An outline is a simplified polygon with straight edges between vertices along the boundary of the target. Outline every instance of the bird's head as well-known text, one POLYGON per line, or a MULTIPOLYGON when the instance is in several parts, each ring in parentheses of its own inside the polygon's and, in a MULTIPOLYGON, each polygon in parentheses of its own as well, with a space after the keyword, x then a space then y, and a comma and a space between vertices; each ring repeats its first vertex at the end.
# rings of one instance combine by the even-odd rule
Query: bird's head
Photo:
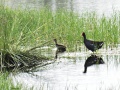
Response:
POLYGON ((55 43, 57 43, 57 39, 53 39, 55 43))
POLYGON ((85 35, 84 31, 82 34, 83 38, 85 35))

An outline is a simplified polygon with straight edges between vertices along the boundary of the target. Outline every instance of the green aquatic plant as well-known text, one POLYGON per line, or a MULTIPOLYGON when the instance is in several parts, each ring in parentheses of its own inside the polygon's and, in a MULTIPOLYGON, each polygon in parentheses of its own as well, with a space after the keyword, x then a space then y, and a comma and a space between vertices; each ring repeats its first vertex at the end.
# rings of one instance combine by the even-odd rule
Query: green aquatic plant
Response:
POLYGON ((56 38, 68 46, 68 50, 69 49, 76 46, 78 43, 79 41, 79 45, 83 44, 82 41, 81 33, 84 31, 88 36, 88 38, 91 38, 95 40, 101 40, 105 41, 105 44, 117 44, 119 43, 119 39, 118 37, 120 32, 119 27, 119 21, 120 23, 119 15, 120 17, 119 13, 115 12, 111 17, 105 17, 104 15, 100 17, 99 18, 95 12, 89 12, 83 13, 79 15, 76 13, 64 10, 59 10, 53 13, 53 12, 45 8, 44 8, 40 10, 21 10, 23 9, 12 10, 8 8, 3 8, 1 7, 0 19, 1 21, 1 29, 0 29, 2 33, 1 34, 2 36, 0 37, 1 45, 1 49, 3 49, 3 47, 11 49, 21 49, 20 46, 28 47, 37 46, 38 46, 46 41, 52 41, 47 44, 53 44, 52 40, 54 39, 52 38, 56 38))
POLYGON ((8 72, 4 72, 6 73, 0 73, 0 89, 3 90, 21 90, 22 88, 20 84, 17 84, 15 87, 12 81, 8 76, 9 75, 8 72))

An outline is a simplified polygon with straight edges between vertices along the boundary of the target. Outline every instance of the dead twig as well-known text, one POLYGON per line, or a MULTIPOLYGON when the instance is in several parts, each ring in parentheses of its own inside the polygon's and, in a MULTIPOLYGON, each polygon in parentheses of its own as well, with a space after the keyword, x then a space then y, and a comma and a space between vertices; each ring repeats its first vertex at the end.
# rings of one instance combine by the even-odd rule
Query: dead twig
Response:
POLYGON ((39 48, 43 46, 49 42, 52 40, 48 41, 39 46, 34 47, 26 51, 26 53, 28 53, 33 50, 39 48))

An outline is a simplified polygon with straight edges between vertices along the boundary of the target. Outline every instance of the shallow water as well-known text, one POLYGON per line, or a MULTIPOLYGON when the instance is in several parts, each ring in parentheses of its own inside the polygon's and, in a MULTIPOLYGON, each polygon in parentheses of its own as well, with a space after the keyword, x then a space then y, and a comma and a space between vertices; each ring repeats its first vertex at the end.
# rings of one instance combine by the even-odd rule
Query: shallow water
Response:
POLYGON ((62 8, 68 10, 75 12, 81 13, 82 11, 82 13, 87 11, 89 12, 93 11, 97 12, 98 15, 100 15, 104 13, 104 14, 108 16, 115 11, 119 11, 120 9, 120 0, 96 0, 98 1, 94 0, 0 0, 1 4, 2 4, 9 7, 14 8, 18 8, 20 7, 30 9, 40 9, 46 6, 53 11, 55 11, 62 8))
MULTIPOLYGON (((10 77, 13 81, 15 85, 19 83, 29 90, 31 88, 33 88, 33 90, 109 90, 107 89, 115 90, 113 89, 119 90, 120 88, 120 44, 119 47, 115 48, 100 49, 97 53, 98 54, 96 55, 101 57, 105 63, 106 64, 94 65, 88 67, 87 73, 83 73, 85 60, 91 55, 91 52, 89 51, 84 50, 84 48, 79 52, 67 52, 58 55, 58 59, 54 62, 56 63, 40 68, 38 68, 36 72, 26 73, 19 73, 15 74, 11 73, 10 77)), ((55 11, 62 8, 75 12, 82 13, 87 11, 89 12, 93 11, 97 12, 98 15, 104 14, 108 16, 115 10, 115 11, 119 11, 120 9, 120 0, 71 0, 0 0, 0 4, 13 8, 18 8, 20 7, 30 9, 40 9, 46 6, 53 11, 55 11)), ((53 57, 55 53, 55 49, 53 49, 52 55, 53 57)), ((47 53, 46 56, 51 54, 47 53)))
MULTIPOLYGON (((36 72, 24 73, 11 74, 10 77, 13 80, 14 84, 20 83, 25 87, 29 88, 33 88, 33 90, 109 90, 119 90, 120 88, 120 46, 116 48, 108 48, 107 50, 105 49, 101 49, 95 54, 98 56, 102 58, 105 63, 106 64, 93 65, 88 67, 87 73, 83 73, 84 69, 84 65, 86 60, 91 54, 91 52, 90 51, 74 52, 66 52, 62 54, 59 54, 57 59, 54 64, 51 64, 47 66, 40 68, 38 68, 36 72)), ((54 48, 53 51, 54 52, 54 48)), ((54 55, 54 53, 52 54, 54 55)))

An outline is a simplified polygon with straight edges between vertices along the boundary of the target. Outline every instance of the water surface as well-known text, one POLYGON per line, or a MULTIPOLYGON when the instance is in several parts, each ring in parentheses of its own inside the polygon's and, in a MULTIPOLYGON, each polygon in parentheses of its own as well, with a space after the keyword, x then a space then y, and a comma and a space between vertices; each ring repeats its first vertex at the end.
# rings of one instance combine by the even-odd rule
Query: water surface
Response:
POLYGON ((94 11, 99 15, 100 15, 104 14, 108 16, 115 11, 120 11, 120 0, 96 0, 98 1, 94 0, 0 0, 1 4, 2 4, 9 7, 14 8, 33 9, 40 9, 47 6, 47 7, 53 11, 55 11, 59 9, 63 9, 68 10, 75 12, 81 13, 85 12, 89 12, 94 11))
MULTIPOLYGON (((11 74, 10 76, 13 80, 14 84, 18 83, 16 82, 22 83, 23 87, 33 88, 33 90, 109 90, 119 90, 120 88, 120 51, 120 47, 116 48, 114 48, 102 49, 97 52, 96 55, 102 58, 105 63, 106 64, 94 65, 88 67, 87 73, 83 73, 84 69, 84 64, 87 58, 90 56, 92 52, 88 51, 76 52, 66 52, 62 54, 59 54, 59 55, 54 64, 51 64, 41 68, 38 68, 36 72, 25 73, 11 74)), ((54 53, 53 54, 54 56, 54 53)))

